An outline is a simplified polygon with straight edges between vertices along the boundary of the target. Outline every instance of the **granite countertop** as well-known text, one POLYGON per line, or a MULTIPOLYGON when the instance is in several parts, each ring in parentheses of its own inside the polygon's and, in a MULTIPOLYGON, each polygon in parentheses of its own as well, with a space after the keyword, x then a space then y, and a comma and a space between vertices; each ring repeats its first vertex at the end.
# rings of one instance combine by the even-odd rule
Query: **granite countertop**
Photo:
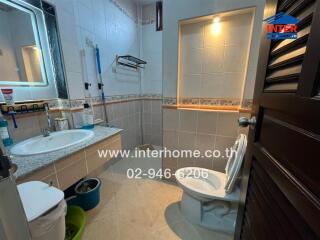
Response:
POLYGON ((96 126, 91 130, 94 132, 94 136, 88 141, 84 143, 77 144, 67 148, 49 153, 35 155, 20 157, 22 156, 10 156, 12 162, 16 164, 18 168, 15 174, 16 177, 22 177, 35 171, 45 167, 65 157, 85 148, 106 139, 111 137, 121 132, 123 129, 104 127, 100 126, 96 126))

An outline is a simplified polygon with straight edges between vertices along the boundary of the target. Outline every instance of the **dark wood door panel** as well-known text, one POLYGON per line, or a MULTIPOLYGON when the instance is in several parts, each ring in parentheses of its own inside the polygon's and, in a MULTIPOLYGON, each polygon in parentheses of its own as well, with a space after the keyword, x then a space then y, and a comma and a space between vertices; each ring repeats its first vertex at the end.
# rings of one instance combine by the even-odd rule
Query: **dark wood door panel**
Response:
POLYGON ((320 136, 304 130, 281 120, 280 118, 276 118, 269 115, 270 111, 265 111, 262 120, 259 143, 266 151, 294 176, 307 188, 312 190, 315 195, 320 199, 320 177, 319 170, 320 142, 320 136))
POLYGON ((308 98, 298 97, 293 94, 284 94, 266 93, 260 96, 259 101, 261 108, 268 109, 272 109, 275 118, 279 118, 288 123, 296 126, 310 132, 320 135, 320 124, 319 126, 320 118, 320 98, 308 98))
POLYGON ((307 239, 305 240, 320 239, 320 176, 318 172, 320 168, 320 100, 319 96, 320 82, 320 53, 319 49, 320 37, 320 0, 266 0, 264 19, 270 18, 281 12, 296 17, 301 21, 297 24, 298 36, 297 40, 267 40, 267 23, 263 21, 258 65, 253 105, 253 114, 257 119, 256 127, 251 127, 249 132, 248 145, 241 183, 241 198, 236 231, 236 239, 307 239))
POLYGON ((260 164, 258 160, 254 159, 252 165, 248 195, 247 196, 247 200, 245 216, 246 222, 244 222, 242 233, 242 239, 277 239, 281 240, 288 239, 292 240, 297 239, 306 239, 310 240, 314 239, 318 239, 316 235, 303 218, 296 210, 295 208, 274 182, 262 165, 260 164))
POLYGON ((289 239, 293 239, 297 236, 303 236, 304 232, 305 231, 301 231, 301 226, 305 225, 304 221, 299 218, 293 217, 293 212, 296 214, 293 207, 279 190, 276 185, 272 182, 270 178, 256 160, 253 163, 254 172, 252 175, 252 182, 256 183, 257 193, 258 191, 257 198, 259 199, 263 199, 261 202, 266 209, 266 214, 272 216, 269 216, 276 230, 281 237, 285 236, 289 239), (294 211, 290 211, 291 208, 294 211))
MULTIPOLYGON (((287 201, 291 203, 292 208, 286 210, 294 217, 303 219, 303 222, 307 223, 305 227, 309 225, 312 230, 316 236, 320 237, 320 223, 319 219, 320 213, 320 203, 319 199, 314 196, 304 185, 283 166, 274 158, 270 154, 269 152, 258 143, 254 143, 253 152, 254 157, 261 167, 267 174, 273 183, 279 190, 275 195, 283 195, 287 201)), ((264 176, 263 181, 268 181, 264 176)), ((281 205, 282 209, 286 204, 281 205)), ((254 171, 251 171, 251 174, 254 174, 254 171)))
POLYGON ((320 23, 320 7, 319 0, 317 0, 315 5, 315 9, 312 18, 311 29, 308 40, 308 47, 305 55, 304 62, 304 66, 300 76, 298 91, 298 95, 308 98, 312 96, 318 95, 318 89, 320 81, 319 73, 320 51, 319 52, 320 33, 319 29, 320 23))

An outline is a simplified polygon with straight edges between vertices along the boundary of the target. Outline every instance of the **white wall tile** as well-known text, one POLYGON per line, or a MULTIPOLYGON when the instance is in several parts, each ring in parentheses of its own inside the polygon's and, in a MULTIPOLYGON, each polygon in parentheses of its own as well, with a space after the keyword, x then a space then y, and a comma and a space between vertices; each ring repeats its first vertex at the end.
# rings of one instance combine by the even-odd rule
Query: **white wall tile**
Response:
POLYGON ((217 98, 222 97, 222 93, 223 89, 222 87, 224 79, 224 74, 222 73, 215 73, 213 74, 202 74, 202 78, 201 85, 200 93, 201 97, 206 98, 217 98))
POLYGON ((232 73, 226 73, 224 74, 224 78, 222 82, 221 91, 221 95, 219 96, 226 98, 238 98, 240 99, 242 95, 243 86, 244 82, 244 73, 240 72, 236 72, 232 73))
POLYGON ((252 19, 250 15, 248 14, 241 14, 236 17, 236 21, 230 17, 227 18, 225 22, 224 30, 226 31, 225 37, 225 41, 226 45, 235 45, 244 44, 248 45, 245 47, 249 47, 249 43, 248 38, 250 35, 251 30, 249 26, 251 25, 252 19))
POLYGON ((80 50, 77 45, 71 42, 65 41, 62 45, 64 60, 66 71, 76 72, 78 73, 82 73, 81 58, 80 54, 80 50))
MULTIPOLYGON (((265 0, 250 0, 236 1, 232 0, 216 1, 215 0, 214 5, 212 1, 202 1, 199 5, 199 1, 189 0, 177 0, 173 1, 164 1, 164 24, 166 27, 163 32, 164 59, 163 63, 164 73, 164 86, 163 88, 165 97, 174 97, 176 94, 176 89, 177 83, 176 78, 178 70, 178 65, 176 61, 178 54, 178 39, 179 33, 178 22, 182 20, 187 19, 210 15, 214 13, 225 12, 233 10, 246 8, 254 6, 255 8, 254 21, 253 39, 252 43, 253 49, 258 49, 260 40, 261 28, 261 22, 263 18, 263 13, 265 4, 265 0)), ((249 61, 249 65, 251 64, 257 67, 255 63, 257 62, 258 51, 252 50, 250 56, 249 61)), ((240 38, 246 34, 241 34, 240 38)), ((222 18, 221 22, 223 22, 222 18)))
POLYGON ((71 43, 78 46, 79 45, 77 37, 76 23, 75 18, 73 12, 71 13, 63 9, 59 10, 61 9, 58 8, 57 14, 59 30, 62 44, 63 43, 66 42, 71 43))
POLYGON ((94 33, 94 24, 93 20, 94 14, 92 8, 88 8, 86 5, 80 4, 80 1, 78 4, 78 25, 83 28, 90 32, 94 33))
POLYGON ((94 0, 92 6, 93 12, 94 32, 97 36, 98 37, 104 40, 106 40, 107 35, 106 32, 106 25, 105 8, 104 1, 102 0, 94 0))
POLYGON ((82 5, 90 9, 92 9, 92 7, 96 0, 73 0, 75 1, 80 5, 82 5))
POLYGON ((182 73, 187 74, 198 74, 202 73, 202 70, 203 58, 205 58, 204 52, 203 49, 196 49, 186 48, 184 52, 182 54, 182 73))
POLYGON ((181 31, 182 37, 181 42, 182 40, 182 45, 185 49, 196 48, 203 48, 204 46, 204 24, 205 23, 201 22, 200 23, 184 25, 181 26, 181 31))
POLYGON ((196 135, 196 139, 195 148, 200 151, 202 155, 205 155, 206 151, 213 151, 214 149, 215 137, 214 135, 202 134, 200 133, 196 135))
POLYGON ((216 134, 221 136, 236 137, 238 134, 238 122, 239 114, 236 112, 219 112, 218 117, 217 125, 217 129, 216 134))
POLYGON ((179 126, 179 111, 178 111, 174 109, 164 109, 163 112, 163 128, 166 130, 177 130, 179 126))
POLYGON ((226 72, 241 72, 245 71, 247 57, 248 49, 243 46, 240 45, 234 46, 235 45, 225 46, 224 68, 223 70, 226 72))
POLYGON ((221 23, 221 32, 217 35, 213 35, 211 31, 212 21, 201 23, 187 25, 182 27, 181 36, 182 51, 181 55, 182 59, 182 75, 179 84, 179 97, 191 97, 195 98, 199 97, 220 98, 241 98, 243 87, 244 77, 247 57, 251 18, 249 13, 244 15, 236 16, 222 18, 221 23), (238 36, 241 31, 246 32, 245 36, 238 36), (231 41, 233 38, 237 39, 241 38, 243 40, 237 40, 231 41), (201 76, 201 85, 199 82, 201 76), (202 55, 203 59, 200 59, 202 55))
POLYGON ((206 22, 204 26, 204 47, 207 48, 220 46, 224 46, 225 44, 226 33, 225 32, 226 27, 224 22, 219 23, 221 24, 221 34, 214 35, 212 32, 212 21, 208 21, 210 22, 206 22))
POLYGON ((69 95, 70 99, 82 99, 85 97, 84 90, 82 75, 81 73, 71 72, 67 72, 67 77, 68 83, 67 81, 69 91, 69 95))
POLYGON ((203 95, 201 91, 201 74, 185 74, 182 76, 182 80, 180 82, 179 88, 180 96, 183 97, 203 97, 203 95))
POLYGON ((217 127, 218 113, 216 112, 210 112, 202 111, 198 111, 197 128, 197 133, 210 134, 215 134, 216 132, 217 127))
POLYGON ((203 73, 219 73, 223 72, 224 56, 224 47, 219 46, 215 46, 217 47, 207 48, 205 51, 204 56, 204 60, 203 73))
POLYGON ((179 149, 182 150, 194 150, 195 146, 195 141, 196 135, 195 133, 185 132, 178 132, 179 142, 179 149))
POLYGON ((197 111, 189 110, 181 110, 179 111, 180 115, 180 119, 179 130, 183 131, 192 132, 196 132, 197 126, 197 111))

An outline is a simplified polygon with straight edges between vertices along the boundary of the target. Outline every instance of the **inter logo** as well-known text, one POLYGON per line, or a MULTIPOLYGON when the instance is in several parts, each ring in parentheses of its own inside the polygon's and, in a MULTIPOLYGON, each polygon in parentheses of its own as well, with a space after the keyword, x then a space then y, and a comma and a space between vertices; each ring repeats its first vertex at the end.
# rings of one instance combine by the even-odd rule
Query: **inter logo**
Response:
POLYGON ((281 12, 273 16, 268 18, 264 20, 264 21, 268 23, 266 26, 267 34, 267 38, 271 40, 293 39, 297 38, 298 27, 297 25, 299 21, 297 18, 288 15, 282 12, 281 12))

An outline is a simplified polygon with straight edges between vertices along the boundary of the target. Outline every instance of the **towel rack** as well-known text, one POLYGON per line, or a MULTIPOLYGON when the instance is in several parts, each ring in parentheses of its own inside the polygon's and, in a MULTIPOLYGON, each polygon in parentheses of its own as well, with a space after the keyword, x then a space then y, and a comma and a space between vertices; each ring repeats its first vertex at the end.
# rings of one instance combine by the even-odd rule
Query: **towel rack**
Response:
POLYGON ((148 63, 145 61, 130 55, 128 55, 118 56, 117 54, 116 59, 116 64, 136 69, 143 68, 144 68, 144 65, 148 63))

